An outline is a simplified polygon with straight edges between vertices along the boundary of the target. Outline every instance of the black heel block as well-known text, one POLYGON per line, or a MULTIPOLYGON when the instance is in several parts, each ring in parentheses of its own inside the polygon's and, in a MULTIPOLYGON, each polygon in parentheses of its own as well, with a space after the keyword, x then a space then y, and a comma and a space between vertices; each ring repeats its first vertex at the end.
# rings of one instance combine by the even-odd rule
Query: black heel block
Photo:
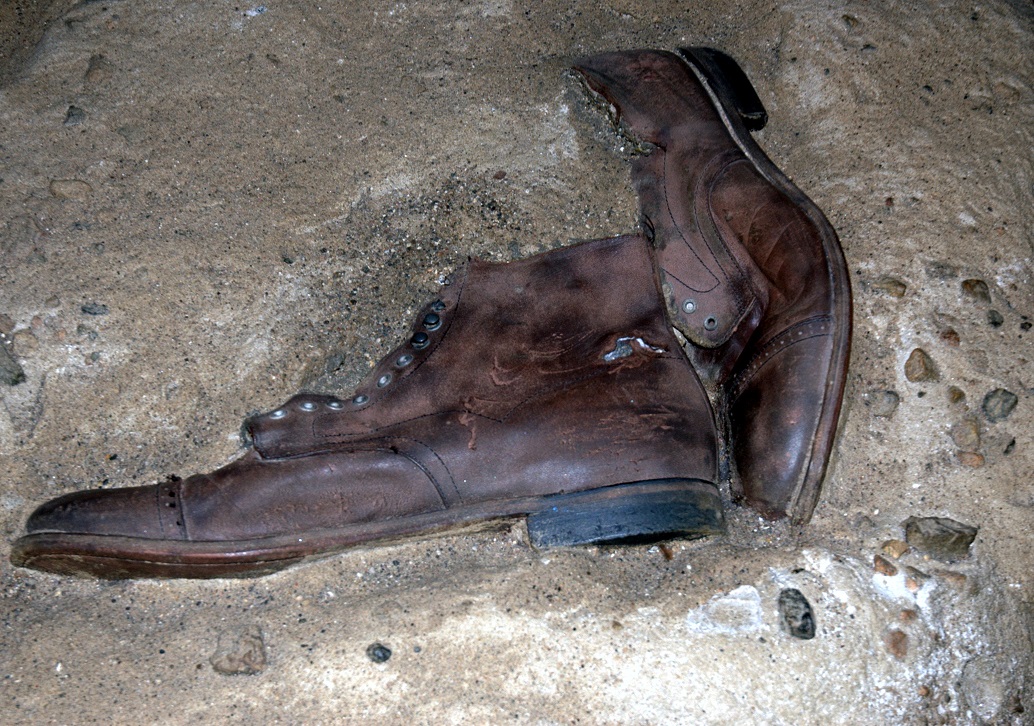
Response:
POLYGON ((532 545, 539 548, 591 544, 624 543, 643 543, 677 537, 693 538, 723 533, 725 529, 723 509, 717 488, 712 483, 691 479, 659 479, 620 485, 597 490, 558 495, 548 498, 544 508, 527 516, 527 525, 532 545))
POLYGON ((679 48, 679 53, 685 61, 693 66, 703 74, 724 105, 735 110, 749 131, 761 130, 767 123, 768 115, 760 99, 746 74, 733 58, 719 50, 705 47, 679 48))

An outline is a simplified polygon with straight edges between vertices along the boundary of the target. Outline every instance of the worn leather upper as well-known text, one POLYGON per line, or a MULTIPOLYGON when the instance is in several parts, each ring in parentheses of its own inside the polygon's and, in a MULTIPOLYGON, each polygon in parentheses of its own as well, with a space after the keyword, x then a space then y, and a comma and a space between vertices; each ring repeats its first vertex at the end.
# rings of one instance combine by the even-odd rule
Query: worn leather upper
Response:
POLYGON ((74 493, 44 505, 29 519, 28 532, 60 531, 199 541, 251 539, 414 515, 475 503, 576 491, 650 479, 684 478, 714 481, 717 472, 715 423, 704 390, 669 328, 648 241, 639 235, 582 243, 504 265, 471 261, 419 316, 409 339, 378 364, 350 398, 304 394, 247 423, 255 447, 239 460, 212 473, 167 481, 156 486, 74 493))
POLYGON ((675 324, 691 342, 689 353, 704 381, 720 390, 728 410, 737 478, 733 483, 746 501, 770 518, 791 514, 800 521, 810 517, 829 453, 843 391, 850 325, 850 292, 839 242, 819 210, 777 170, 752 141, 732 109, 717 101, 718 88, 707 88, 684 60, 668 52, 642 50, 600 54, 575 63, 590 89, 612 105, 624 132, 653 146, 651 153, 633 159, 632 173, 645 229, 651 234, 663 272, 664 289, 675 324))

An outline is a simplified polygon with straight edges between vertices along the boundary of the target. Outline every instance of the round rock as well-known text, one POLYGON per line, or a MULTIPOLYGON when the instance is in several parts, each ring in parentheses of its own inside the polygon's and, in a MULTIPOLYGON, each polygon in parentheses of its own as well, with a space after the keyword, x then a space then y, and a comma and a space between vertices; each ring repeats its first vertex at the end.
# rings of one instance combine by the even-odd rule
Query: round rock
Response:
POLYGON ((1005 420, 1013 411, 1018 403, 1018 397, 1012 392, 1002 388, 998 388, 986 394, 983 400, 982 407, 985 415, 990 422, 995 423, 1005 420))

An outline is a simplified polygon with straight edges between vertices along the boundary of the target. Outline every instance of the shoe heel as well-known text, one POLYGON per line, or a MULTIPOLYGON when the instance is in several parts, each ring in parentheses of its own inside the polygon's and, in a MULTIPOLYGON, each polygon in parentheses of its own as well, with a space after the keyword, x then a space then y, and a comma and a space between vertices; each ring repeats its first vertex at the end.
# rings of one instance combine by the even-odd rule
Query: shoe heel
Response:
POLYGON ((710 483, 692 479, 660 479, 550 497, 543 509, 528 515, 527 525, 532 545, 539 548, 591 544, 643 543, 676 537, 693 538, 722 533, 726 530, 721 501, 717 488, 710 483))
POLYGON ((679 48, 680 54, 684 60, 702 73, 724 106, 735 110, 748 131, 756 131, 762 129, 767 124, 768 116, 763 104, 746 74, 732 57, 716 49, 704 47, 679 48))

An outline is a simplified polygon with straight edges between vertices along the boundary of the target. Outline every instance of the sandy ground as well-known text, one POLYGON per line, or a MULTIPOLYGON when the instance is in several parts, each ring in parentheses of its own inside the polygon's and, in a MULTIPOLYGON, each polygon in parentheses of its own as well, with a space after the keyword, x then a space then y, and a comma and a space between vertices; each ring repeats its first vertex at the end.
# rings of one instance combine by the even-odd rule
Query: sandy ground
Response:
POLYGON ((1034 372, 1031 347, 1034 162, 1034 14, 1029 3, 778 2, 366 2, 112 2, 5 3, 0 11, 0 333, 26 380, 0 387, 0 719, 5 723, 371 722, 376 723, 1033 723, 1030 625, 1034 611, 1034 372), (856 334, 841 440, 815 519, 801 531, 766 524, 733 506, 728 537, 666 546, 534 551, 521 524, 499 531, 357 551, 258 580, 107 583, 55 577, 11 567, 6 554, 35 504, 79 488, 149 483, 169 473, 212 469, 238 454, 240 421, 303 388, 348 393, 371 364, 395 345, 441 278, 469 255, 504 261, 568 242, 634 230, 637 217, 622 144, 564 71, 572 57, 599 50, 714 45, 741 59, 771 115, 758 141, 825 211, 841 235, 855 288, 856 334), (970 555, 954 563, 885 547, 909 516, 944 516, 980 528, 970 555), (799 588, 815 609, 817 637, 794 639, 779 626, 778 595, 799 588), (917 347, 932 360, 931 380, 909 381, 904 364, 917 347), (1000 388, 1018 402, 1004 419, 983 399, 1000 388), (381 664, 366 653, 375 642, 393 651, 381 664), (242 662, 258 674, 225 675, 242 662))

